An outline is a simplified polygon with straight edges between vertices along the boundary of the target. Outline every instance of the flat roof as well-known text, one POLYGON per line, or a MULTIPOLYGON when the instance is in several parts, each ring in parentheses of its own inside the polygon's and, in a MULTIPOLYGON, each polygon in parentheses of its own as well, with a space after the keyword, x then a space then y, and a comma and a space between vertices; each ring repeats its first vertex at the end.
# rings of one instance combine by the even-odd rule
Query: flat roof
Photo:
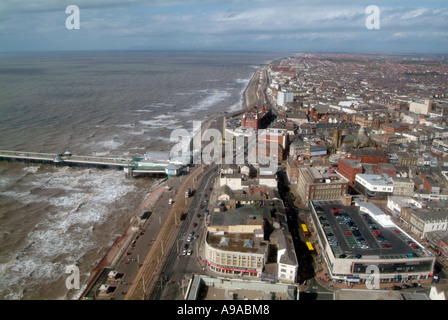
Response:
POLYGON ((220 250, 245 253, 264 254, 267 249, 268 242, 260 238, 255 236, 255 233, 225 233, 225 235, 219 235, 208 233, 207 239, 207 243, 211 246, 220 250))
MULTIPOLYGON (((427 256, 427 252, 422 252, 423 247, 415 241, 400 229, 393 224, 382 225, 379 220, 380 214, 372 209, 369 213, 361 211, 359 206, 344 206, 340 200, 316 200, 311 202, 316 209, 316 204, 321 211, 316 210, 320 222, 328 224, 323 227, 325 235, 331 246, 336 257, 343 253, 349 257, 353 257, 360 253, 364 258, 396 259, 407 258, 411 255, 414 257, 422 257, 427 256), (380 241, 381 238, 373 233, 378 230, 386 241, 380 241), (336 216, 331 210, 338 209, 341 214, 336 216), (419 246, 411 247, 409 241, 411 241, 419 246), (383 247, 386 243, 388 247, 383 247)), ((382 216, 386 216, 383 212, 375 206, 381 212, 382 216)))
POLYGON ((391 178, 388 175, 384 174, 357 174, 356 176, 360 179, 361 179, 372 185, 389 186, 393 186, 393 182, 391 178))
POLYGON ((277 283, 271 283, 254 280, 229 279, 209 277, 204 275, 194 275, 191 287, 192 294, 188 294, 188 300, 200 299, 205 300, 290 300, 298 300, 299 296, 299 291, 297 286, 277 283))

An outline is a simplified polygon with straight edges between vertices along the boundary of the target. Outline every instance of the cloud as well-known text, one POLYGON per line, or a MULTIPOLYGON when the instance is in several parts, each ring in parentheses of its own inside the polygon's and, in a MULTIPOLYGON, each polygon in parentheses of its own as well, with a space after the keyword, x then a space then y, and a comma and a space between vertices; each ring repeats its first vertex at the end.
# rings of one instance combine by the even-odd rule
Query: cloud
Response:
POLYGON ((77 39, 72 49, 87 49, 101 45, 104 49, 119 48, 124 49, 137 46, 155 49, 211 48, 300 50, 301 47, 310 47, 318 42, 321 48, 336 48, 360 49, 360 44, 368 42, 376 44, 378 48, 386 48, 394 39, 409 40, 409 47, 420 45, 410 40, 410 35, 417 34, 420 41, 426 45, 430 42, 437 43, 438 48, 448 47, 446 36, 439 37, 448 29, 448 8, 435 1, 409 1, 410 5, 404 6, 399 2, 374 1, 380 8, 381 30, 367 30, 365 26, 366 15, 365 8, 372 3, 361 1, 347 1, 337 4, 333 1, 318 0, 313 2, 280 0, 276 1, 268 0, 227 1, 211 0, 204 1, 196 0, 44 0, 37 1, 20 0, 0 0, 0 49, 26 46, 27 39, 36 38, 29 46, 29 51, 39 39, 43 48, 58 49, 57 42, 65 43, 65 48, 70 47, 67 39, 77 39), (70 4, 75 4, 81 9, 81 30, 69 31, 65 28, 65 7, 70 4), (52 47, 45 46, 45 41, 51 38, 52 47))

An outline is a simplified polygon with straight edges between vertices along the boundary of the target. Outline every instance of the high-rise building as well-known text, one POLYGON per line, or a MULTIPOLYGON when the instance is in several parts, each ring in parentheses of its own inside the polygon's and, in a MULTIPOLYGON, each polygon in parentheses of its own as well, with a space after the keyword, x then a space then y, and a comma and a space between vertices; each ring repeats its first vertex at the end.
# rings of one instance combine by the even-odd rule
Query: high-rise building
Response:
POLYGON ((411 102, 409 105, 409 111, 414 113, 428 115, 428 114, 432 109, 432 103, 430 99, 426 99, 423 101, 415 102, 411 102))

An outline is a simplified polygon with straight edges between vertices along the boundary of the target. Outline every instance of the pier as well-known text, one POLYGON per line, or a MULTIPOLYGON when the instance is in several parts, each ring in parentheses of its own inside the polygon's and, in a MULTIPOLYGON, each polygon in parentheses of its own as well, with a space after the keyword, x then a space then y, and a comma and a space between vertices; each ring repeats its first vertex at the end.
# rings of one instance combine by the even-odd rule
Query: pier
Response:
POLYGON ((143 158, 115 158, 73 155, 68 151, 64 153, 39 153, 33 152, 11 151, 0 150, 0 160, 29 162, 36 163, 42 163, 72 166, 82 166, 115 169, 122 169, 128 177, 132 177, 136 174, 165 174, 169 176, 175 176, 179 174, 181 166, 170 162, 168 158, 162 161, 149 163, 143 158))

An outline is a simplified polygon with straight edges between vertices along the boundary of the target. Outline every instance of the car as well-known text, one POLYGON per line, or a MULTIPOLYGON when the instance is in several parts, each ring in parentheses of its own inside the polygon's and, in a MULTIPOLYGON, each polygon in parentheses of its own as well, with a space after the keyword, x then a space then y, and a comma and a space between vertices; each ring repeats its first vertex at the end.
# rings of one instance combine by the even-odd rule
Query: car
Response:
POLYGON ((200 218, 201 216, 201 214, 199 212, 196 216, 198 217, 196 218, 200 218))
POLYGON ((188 250, 187 251, 187 255, 191 255, 192 254, 192 250, 190 249, 188 250))
POLYGON ((330 237, 330 236, 334 236, 334 234, 330 232, 329 231, 326 235, 330 237))
POLYGON ((339 258, 344 258, 348 257, 344 254, 339 255, 339 258))
POLYGON ((402 288, 400 286, 394 285, 392 288, 392 290, 401 290, 402 288))
POLYGON ((403 289, 408 289, 412 287, 412 286, 407 284, 404 284, 400 287, 403 289))
POLYGON ((193 225, 191 226, 196 227, 197 225, 197 223, 193 223, 193 225))
POLYGON ((383 246, 381 247, 386 248, 390 248, 393 246, 387 243, 385 243, 381 245, 383 246))
POLYGON ((189 236, 193 236, 195 233, 196 232, 192 231, 189 233, 189 236))
POLYGON ((360 254, 356 254, 355 257, 355 259, 359 259, 363 256, 360 254))
POLYGON ((345 235, 351 235, 353 234, 349 231, 347 231, 346 230, 345 235))
POLYGON ((188 235, 187 242, 189 242, 193 239, 191 238, 193 237, 189 236, 188 235))
POLYGON ((200 236, 197 234, 196 233, 193 237, 194 240, 198 238, 200 236))
POLYGON ((185 248, 182 253, 183 257, 184 256, 187 254, 187 250, 185 248))

